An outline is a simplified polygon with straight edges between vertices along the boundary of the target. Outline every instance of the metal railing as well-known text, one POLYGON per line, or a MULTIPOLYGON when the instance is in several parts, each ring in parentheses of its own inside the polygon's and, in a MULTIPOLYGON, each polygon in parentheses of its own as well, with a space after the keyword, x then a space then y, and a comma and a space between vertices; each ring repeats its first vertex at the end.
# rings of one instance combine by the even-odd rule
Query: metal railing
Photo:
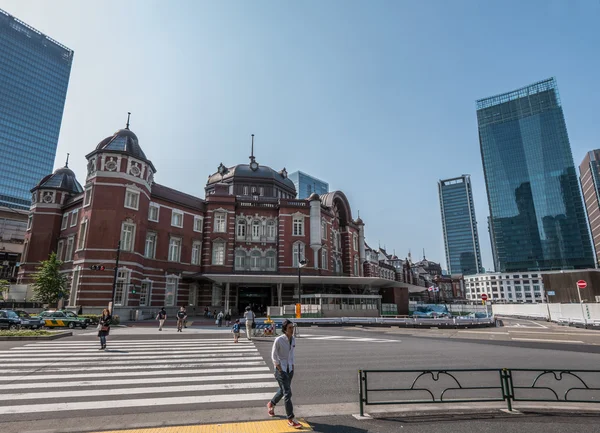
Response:
POLYGON ((433 404, 488 402, 505 402, 509 411, 513 411, 513 402, 600 403, 600 370, 573 370, 513 369, 497 369, 383 370, 358 370, 360 415, 364 417, 364 407, 368 405, 433 404))

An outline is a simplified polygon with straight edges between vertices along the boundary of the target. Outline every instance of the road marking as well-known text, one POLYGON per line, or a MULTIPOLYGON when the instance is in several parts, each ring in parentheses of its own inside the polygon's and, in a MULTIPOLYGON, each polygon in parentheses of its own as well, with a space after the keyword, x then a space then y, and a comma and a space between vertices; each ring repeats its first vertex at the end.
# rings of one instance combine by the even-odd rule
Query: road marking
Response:
POLYGON ((355 342, 374 342, 378 343, 387 342, 401 342, 400 340, 386 339, 371 338, 363 337, 339 336, 327 336, 311 334, 301 334, 299 339, 314 340, 334 341, 355 342))
MULTIPOLYGON (((133 356, 128 356, 125 354, 119 354, 119 356, 101 356, 69 357, 67 361, 60 361, 61 365, 76 364, 89 362, 90 363, 105 363, 108 365, 113 365, 113 363, 120 363, 121 360, 125 359, 129 361, 134 360, 141 363, 148 362, 159 362, 163 361, 168 363, 175 362, 218 362, 251 361, 262 360, 263 358, 257 353, 239 355, 235 357, 223 357, 219 358, 213 357, 203 357, 192 354, 177 355, 179 354, 165 356, 161 355, 133 356), (257 355, 255 356, 244 356, 246 355, 257 355)), ((46 361, 43 366, 57 361, 46 356, 44 359, 30 359, 22 360, 16 363, 17 365, 30 366, 41 361, 46 361)), ((2 362, 3 366, 10 366, 10 362, 2 362)), ((226 354, 220 355, 225 356, 226 354)))
POLYGON ((524 338, 512 337, 511 340, 516 341, 520 341, 541 342, 562 343, 575 344, 586 344, 582 341, 565 340, 549 339, 544 339, 524 338))
MULTIPOLYGON (((215 403, 237 401, 245 401, 264 402, 268 401, 273 397, 273 393, 255 393, 243 394, 234 393, 230 394, 226 394, 202 396, 180 396, 160 398, 136 399, 114 399, 77 402, 25 405, 0 406, 0 415, 47 412, 69 411, 80 410, 112 410, 115 408, 152 407, 168 405, 180 406, 185 405, 208 403, 215 403)), ((52 399, 52 393, 48 393, 43 396, 47 399, 52 399)), ((97 393, 90 396, 99 396, 98 389, 89 391, 97 393)), ((159 388, 156 392, 160 392, 159 388)))
POLYGON ((122 408, 147 407, 149 412, 154 407, 169 405, 180 406, 233 401, 268 401, 279 386, 270 368, 259 353, 253 342, 233 345, 224 342, 194 343, 183 344, 178 340, 154 342, 128 346, 119 343, 123 350, 99 351, 95 341, 40 344, 27 344, 28 351, 16 348, 3 352, 0 361, 2 372, 0 379, 0 389, 4 390, 4 399, 0 399, 0 416, 5 415, 44 412, 48 418, 57 417, 54 412, 104 409, 117 407, 122 408), (106 396, 97 389, 110 389, 110 399, 99 401, 106 396))
MULTIPOLYGON (((227 356, 227 353, 197 353, 193 351, 187 351, 176 353, 169 353, 162 355, 155 352, 132 352, 112 350, 100 352, 97 349, 95 352, 78 354, 76 357, 69 357, 69 360, 83 359, 91 359, 95 360, 102 359, 115 358, 127 356, 130 359, 139 359, 146 358, 150 359, 154 357, 161 359, 162 358, 189 357, 208 358, 222 358, 227 356)), ((247 359, 247 358, 258 355, 258 351, 247 351, 249 352, 237 353, 234 357, 247 359)), ((40 360, 36 358, 48 359, 50 357, 46 354, 27 354, 25 362, 30 359, 35 360, 40 360)), ((14 358, 14 355, 0 355, 0 362, 4 358, 14 358)))
MULTIPOLYGON (((248 388, 248 384, 244 383, 218 383, 220 384, 197 385, 169 386, 161 386, 159 389, 155 388, 113 388, 109 391, 111 396, 150 394, 156 394, 158 391, 160 394, 177 393, 189 393, 199 391, 216 391, 225 390, 244 389, 248 388)), ((83 391, 52 391, 52 398, 66 398, 87 397, 91 394, 89 390, 83 391)), ((8 400, 24 400, 39 399, 39 395, 32 393, 19 393, 11 394, 5 393, 1 396, 8 400)), ((279 385, 273 381, 267 382, 252 382, 252 388, 279 388, 279 385)), ((61 384, 61 387, 65 385, 61 384)))
MULTIPOLYGON (((187 352, 198 353, 229 353, 234 352, 239 353, 256 351, 256 348, 243 348, 229 349, 216 347, 214 348, 208 348, 196 349, 187 352)), ((170 352, 176 353, 182 351, 182 349, 164 348, 156 348, 152 353, 159 351, 163 353, 170 352)), ((64 355, 67 349, 60 349, 55 349, 44 350, 44 353, 51 354, 57 354, 64 355)), ((98 352, 99 346, 93 349, 71 349, 73 350, 77 350, 77 352, 90 353, 98 352)), ((148 350, 146 349, 131 349, 123 348, 119 350, 125 350, 129 353, 143 352, 148 350)), ((11 349, 11 353, 26 354, 30 352, 16 349, 13 352, 11 349)), ((109 345, 108 350, 118 350, 109 345)))
MULTIPOLYGON (((115 384, 127 384, 150 383, 164 382, 166 380, 169 382, 197 382, 227 380, 243 380, 262 379, 274 377, 272 373, 262 373, 230 375, 202 376, 193 376, 197 374, 204 374, 265 371, 271 371, 270 367, 263 366, 259 367, 226 368, 218 369, 177 370, 165 371, 144 371, 136 372, 136 377, 145 376, 151 376, 174 375, 183 377, 153 378, 152 377, 141 379, 117 379, 119 380, 106 379, 106 375, 102 370, 94 373, 87 373, 69 374, 67 379, 83 379, 98 378, 95 382, 103 383, 108 385, 115 384)), ((61 380, 60 385, 70 384, 67 386, 82 386, 90 383, 89 380, 83 381, 75 381, 65 382, 65 374, 43 375, 37 375, 5 376, 0 377, 0 382, 17 382, 10 385, 10 389, 46 388, 49 385, 38 381, 56 379, 61 380), (34 380, 38 383, 21 383, 28 380, 34 380)), ((131 372, 111 372, 110 377, 131 377, 131 372)))
MULTIPOLYGON (((138 363, 132 363, 135 365, 103 365, 97 364, 93 366, 69 367, 53 367, 54 363, 58 363, 61 361, 56 360, 51 363, 43 365, 47 367, 42 370, 47 371, 57 372, 68 371, 88 371, 92 368, 96 368, 99 371, 105 370, 108 374, 113 370, 134 370, 143 368, 148 369, 186 368, 190 367, 199 368, 203 367, 236 366, 244 365, 249 366, 264 365, 264 361, 254 361, 241 363, 241 362, 202 363, 198 362, 191 363, 184 361, 178 363, 160 364, 152 365, 150 364, 139 367, 138 363)), ((23 371, 23 369, 2 369, 2 373, 17 373, 23 371)), ((29 364, 26 368, 27 372, 34 372, 39 370, 39 368, 32 369, 29 364)))

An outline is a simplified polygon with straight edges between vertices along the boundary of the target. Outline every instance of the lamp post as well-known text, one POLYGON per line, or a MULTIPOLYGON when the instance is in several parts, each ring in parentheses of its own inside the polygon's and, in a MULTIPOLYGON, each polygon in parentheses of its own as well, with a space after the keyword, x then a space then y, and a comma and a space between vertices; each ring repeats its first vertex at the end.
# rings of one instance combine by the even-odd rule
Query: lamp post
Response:
POLYGON ((115 300, 116 288, 118 272, 119 260, 121 244, 121 240, 119 240, 117 248, 117 251, 115 264, 113 281, 112 292, 111 301, 109 307, 110 314, 113 315, 114 311, 114 304, 115 300))
POLYGON ((300 248, 298 248, 298 253, 297 257, 298 265, 298 303, 300 310, 296 312, 296 318, 300 318, 301 313, 301 298, 302 294, 301 277, 301 269, 306 266, 307 262, 307 260, 305 259, 301 259, 300 252, 300 248))

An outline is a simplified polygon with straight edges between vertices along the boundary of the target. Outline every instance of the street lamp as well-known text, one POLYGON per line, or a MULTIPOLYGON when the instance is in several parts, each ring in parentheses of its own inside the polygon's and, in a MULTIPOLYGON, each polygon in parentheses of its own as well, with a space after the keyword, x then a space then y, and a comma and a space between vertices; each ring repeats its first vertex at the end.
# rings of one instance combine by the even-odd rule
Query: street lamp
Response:
POLYGON ((305 259, 301 259, 300 256, 300 249, 299 247, 297 256, 298 262, 298 303, 301 305, 302 288, 301 283, 301 269, 307 265, 308 261, 305 259))

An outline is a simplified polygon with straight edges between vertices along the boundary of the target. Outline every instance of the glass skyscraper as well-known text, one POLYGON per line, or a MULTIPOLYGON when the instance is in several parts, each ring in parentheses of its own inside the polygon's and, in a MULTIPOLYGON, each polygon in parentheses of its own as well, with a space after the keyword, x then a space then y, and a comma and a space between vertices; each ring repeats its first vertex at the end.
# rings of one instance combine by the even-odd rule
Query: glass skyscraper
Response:
POLYGON ((448 269, 451 275, 461 274, 466 275, 475 274, 483 271, 481 260, 480 248, 470 178, 469 174, 458 177, 439 181, 438 186, 446 257, 448 269))
POLYGON ((497 271, 504 272, 562 269, 578 269, 594 267, 594 259, 576 171, 574 165, 563 112, 555 79, 551 78, 513 91, 477 101, 477 114, 481 154, 486 182, 490 214, 490 227, 497 271))
POLYGON ((289 174, 288 178, 293 182, 296 188, 298 199, 306 199, 313 193, 320 195, 325 194, 329 192, 329 184, 305 173, 297 170, 296 172, 289 174))
POLYGON ((0 152, 3 164, 0 173, 0 206, 29 209, 31 201, 30 190, 46 175, 52 173, 73 57, 73 51, 48 37, 0 9, 0 152))

